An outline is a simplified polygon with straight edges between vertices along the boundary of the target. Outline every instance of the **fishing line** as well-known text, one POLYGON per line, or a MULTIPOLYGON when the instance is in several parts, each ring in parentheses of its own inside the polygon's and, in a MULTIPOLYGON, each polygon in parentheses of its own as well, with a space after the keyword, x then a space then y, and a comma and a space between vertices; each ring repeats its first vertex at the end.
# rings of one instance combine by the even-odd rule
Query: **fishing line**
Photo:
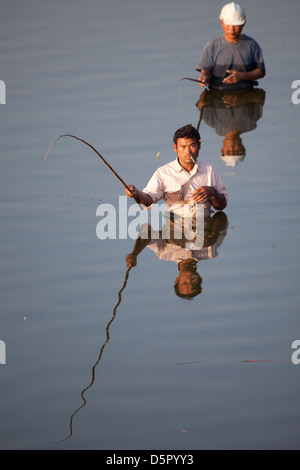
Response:
POLYGON ((181 95, 180 81, 179 79, 177 87, 178 89, 178 94, 179 108, 181 117, 183 124, 185 121, 183 111, 183 109, 181 95))

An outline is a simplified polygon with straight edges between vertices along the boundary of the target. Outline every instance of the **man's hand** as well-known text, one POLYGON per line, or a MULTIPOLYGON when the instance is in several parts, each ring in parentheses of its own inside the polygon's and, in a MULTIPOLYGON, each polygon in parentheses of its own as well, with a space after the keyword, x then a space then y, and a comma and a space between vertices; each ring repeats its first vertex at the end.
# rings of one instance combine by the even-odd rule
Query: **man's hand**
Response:
POLYGON ((147 207, 151 206, 153 202, 151 197, 145 193, 139 190, 133 185, 128 185, 129 190, 125 187, 125 192, 126 196, 130 198, 134 198, 137 203, 145 205, 147 207))
POLYGON ((215 193, 216 192, 214 188, 211 186, 202 186, 193 191, 193 193, 192 200, 193 200, 200 203, 204 202, 208 199, 212 197, 215 193))
POLYGON ((203 186, 201 187, 196 189, 193 193, 192 200, 193 200, 199 203, 203 203, 208 199, 210 199, 214 208, 218 210, 222 210, 226 208, 227 203, 226 199, 224 195, 219 193, 218 192, 214 187, 210 186, 203 186))
POLYGON ((203 87, 204 87, 210 82, 211 78, 211 73, 207 71, 203 70, 202 70, 198 79, 199 85, 203 87))
POLYGON ((131 253, 126 256, 126 264, 127 268, 131 268, 136 266, 137 264, 137 259, 136 255, 135 255, 131 253))
POLYGON ((242 96, 231 93, 227 93, 222 98, 226 108, 231 108, 239 106, 244 106, 247 102, 247 98, 242 95, 242 96))
POLYGON ((226 71, 229 75, 225 78, 223 79, 222 83, 229 84, 236 84, 241 80, 244 78, 244 72, 240 72, 235 70, 226 70, 226 71))
POLYGON ((132 185, 131 185, 129 186, 128 186, 130 190, 130 192, 126 187, 125 189, 125 193, 127 197, 132 198, 136 198, 138 196, 137 191, 138 191, 136 187, 132 185))

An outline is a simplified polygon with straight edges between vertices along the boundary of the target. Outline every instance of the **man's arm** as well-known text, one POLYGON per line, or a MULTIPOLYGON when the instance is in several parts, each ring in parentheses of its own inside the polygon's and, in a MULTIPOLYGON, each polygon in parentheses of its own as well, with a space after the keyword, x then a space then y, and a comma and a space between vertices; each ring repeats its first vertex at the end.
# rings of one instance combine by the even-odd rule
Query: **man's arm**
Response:
POLYGON ((253 81, 257 80, 264 77, 264 72, 259 68, 257 68, 249 72, 247 71, 225 70, 229 74, 225 79, 224 77, 223 83, 228 84, 235 84, 242 80, 253 81))
POLYGON ((224 195, 220 193, 215 189, 214 188, 214 192, 211 196, 211 199, 213 206, 216 210, 223 210, 225 209, 227 205, 227 201, 224 195))
POLYGON ((131 267, 135 267, 137 264, 137 257, 151 241, 151 225, 148 224, 147 227, 144 227, 144 231, 143 237, 139 236, 135 243, 134 247, 131 253, 126 256, 126 262, 127 268, 131 267), (145 235, 147 233, 147 238, 145 235), (146 233, 145 231, 146 229, 147 231, 146 233))
POLYGON ((135 186, 131 185, 129 187, 131 191, 128 191, 126 188, 125 191, 126 195, 130 198, 134 198, 136 201, 137 202, 146 206, 147 207, 151 206, 153 203, 153 201, 151 197, 147 194, 137 189, 135 186))
POLYGON ((212 186, 202 186, 194 191, 193 196, 193 200, 194 200, 199 203, 202 203, 209 198, 211 200, 213 207, 217 210, 221 210, 225 209, 227 205, 227 201, 224 195, 220 193, 212 186))

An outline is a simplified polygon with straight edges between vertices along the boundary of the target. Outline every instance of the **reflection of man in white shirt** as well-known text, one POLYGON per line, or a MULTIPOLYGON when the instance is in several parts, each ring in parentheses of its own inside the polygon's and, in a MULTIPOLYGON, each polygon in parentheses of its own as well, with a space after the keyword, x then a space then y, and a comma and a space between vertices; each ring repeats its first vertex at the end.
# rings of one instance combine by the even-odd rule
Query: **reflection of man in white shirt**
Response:
POLYGON ((169 211, 176 211, 177 207, 186 204, 203 204, 205 209, 209 209, 212 205, 215 210, 222 210, 227 206, 228 194, 219 174, 213 165, 203 162, 197 162, 198 155, 201 147, 201 140, 199 132, 192 125, 186 125, 175 132, 173 139, 174 150, 177 154, 177 159, 157 169, 142 192, 134 186, 129 186, 130 191, 126 190, 126 196, 131 197, 144 206, 149 207, 162 199, 166 202, 169 211))
POLYGON ((167 261, 172 261, 176 263, 178 267, 179 274, 176 279, 174 288, 177 295, 180 297, 191 299, 202 292, 202 278, 197 272, 197 261, 212 259, 218 256, 218 249, 227 234, 228 222, 227 215, 223 212, 217 212, 211 217, 204 218, 204 238, 202 248, 198 249, 189 249, 190 243, 183 236, 179 238, 174 238, 173 234, 178 232, 171 233, 168 240, 163 235, 163 230, 158 231, 154 231, 150 225, 146 224, 142 227, 132 253, 128 254, 126 258, 127 267, 134 267, 137 263, 137 257, 146 246, 152 250, 160 260, 167 261))

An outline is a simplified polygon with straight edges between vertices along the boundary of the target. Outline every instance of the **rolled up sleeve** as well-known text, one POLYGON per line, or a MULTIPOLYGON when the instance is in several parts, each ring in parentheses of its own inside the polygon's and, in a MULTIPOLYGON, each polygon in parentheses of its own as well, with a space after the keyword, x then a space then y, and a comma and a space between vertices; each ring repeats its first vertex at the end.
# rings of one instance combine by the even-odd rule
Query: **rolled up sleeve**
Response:
POLYGON ((162 181, 157 171, 156 171, 151 178, 147 184, 143 191, 144 192, 152 198, 154 204, 160 200, 163 199, 164 195, 164 189, 162 181))

